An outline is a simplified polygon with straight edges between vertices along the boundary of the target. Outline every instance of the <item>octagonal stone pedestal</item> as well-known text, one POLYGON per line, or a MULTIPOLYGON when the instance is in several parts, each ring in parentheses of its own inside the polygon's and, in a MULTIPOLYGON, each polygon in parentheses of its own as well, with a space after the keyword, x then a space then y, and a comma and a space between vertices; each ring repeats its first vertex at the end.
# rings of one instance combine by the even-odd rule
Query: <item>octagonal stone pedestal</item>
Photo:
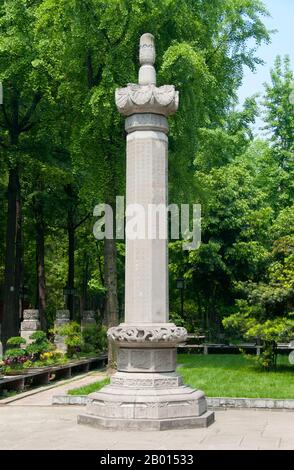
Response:
POLYGON ((142 327, 125 325, 109 329, 109 337, 119 345, 118 362, 118 370, 111 379, 111 383, 99 392, 89 395, 90 402, 87 406, 86 412, 78 417, 78 423, 90 425, 101 428, 132 430, 160 430, 199 427, 208 427, 214 420, 214 413, 207 410, 207 403, 203 392, 184 385, 181 376, 175 372, 176 364, 176 344, 184 340, 186 336, 186 330, 171 324, 162 324, 142 327))
POLYGON ((194 390, 184 385, 174 388, 169 388, 137 389, 130 390, 112 385, 103 388, 103 392, 91 394, 91 401, 88 406, 85 414, 78 416, 78 423, 91 425, 95 427, 122 430, 141 430, 146 431, 202 427, 206 427, 214 422, 214 413, 207 410, 206 400, 202 391, 194 390))

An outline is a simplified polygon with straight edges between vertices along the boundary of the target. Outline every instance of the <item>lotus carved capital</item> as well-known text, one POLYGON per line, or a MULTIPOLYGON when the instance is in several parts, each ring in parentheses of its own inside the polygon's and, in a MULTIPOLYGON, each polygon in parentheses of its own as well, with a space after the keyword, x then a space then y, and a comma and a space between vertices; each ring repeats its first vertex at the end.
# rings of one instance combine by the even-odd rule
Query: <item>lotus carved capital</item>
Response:
POLYGON ((179 98, 179 94, 173 85, 165 85, 157 88, 154 84, 142 85, 134 84, 130 84, 125 88, 116 89, 115 97, 116 105, 119 112, 124 115, 128 116, 135 113, 153 113, 167 116, 176 112, 178 107, 179 98))

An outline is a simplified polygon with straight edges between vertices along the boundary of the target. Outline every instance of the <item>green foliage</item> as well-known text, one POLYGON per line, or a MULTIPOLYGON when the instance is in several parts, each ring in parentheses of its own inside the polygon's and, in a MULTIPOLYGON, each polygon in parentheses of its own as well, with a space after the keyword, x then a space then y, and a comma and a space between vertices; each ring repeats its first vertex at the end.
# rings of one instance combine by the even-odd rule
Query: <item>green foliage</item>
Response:
POLYGON ((45 332, 41 331, 36 331, 29 337, 34 341, 27 346, 26 350, 27 354, 31 357, 33 361, 38 360, 39 360, 41 355, 48 351, 52 350, 53 346, 47 338, 45 332))
POLYGON ((5 356, 5 359, 13 358, 17 359, 17 358, 25 356, 25 350, 20 348, 15 348, 17 347, 11 349, 7 349, 4 358, 5 356))
POLYGON ((57 334, 65 337, 65 343, 67 346, 67 356, 72 357, 77 353, 81 352, 82 342, 82 338, 81 329, 80 325, 76 322, 70 322, 55 329, 55 334, 57 334))
MULTIPOLYGON (((242 331, 280 319, 288 322, 293 306, 293 109, 289 99, 293 78, 288 59, 278 59, 272 74, 272 83, 266 86, 264 104, 269 135, 267 141, 254 140, 251 128, 259 111, 255 97, 248 98, 242 109, 236 109, 236 92, 242 81, 244 64, 252 70, 262 61, 256 54, 256 46, 269 42, 269 33, 262 21, 267 12, 260 0, 216 0, 212 2, 173 0, 80 1, 70 0, 8 0, 0 2, 0 76, 4 89, 4 102, 0 114, 0 216, 5 222, 7 210, 6 196, 9 170, 18 165, 21 185, 23 248, 23 275, 29 290, 29 303, 34 304, 36 297, 36 243, 40 218, 45 237, 46 313, 48 327, 52 328, 56 309, 63 305, 62 290, 68 279, 68 227, 75 226, 75 289, 83 306, 103 311, 107 292, 104 268, 103 243, 96 243, 91 233, 93 222, 90 216, 96 203, 103 201, 113 203, 114 196, 125 192, 125 150, 123 119, 117 112, 114 100, 114 89, 137 80, 138 62, 138 39, 143 32, 150 31, 156 38, 158 84, 173 83, 180 92, 180 108, 169 124, 169 186, 170 202, 202 203, 202 244, 198 250, 183 253, 181 240, 170 244, 170 295, 172 319, 192 332, 201 330, 216 340, 222 332, 222 318, 234 315, 248 323, 242 331), (179 314, 181 305, 175 279, 180 276, 186 279, 183 319, 179 314), (65 191, 69 186, 73 189, 70 195, 65 191)), ((72 324, 64 331, 70 355, 77 354, 81 348, 100 349, 105 337, 103 332, 87 333, 84 344, 78 324, 72 324)), ((123 306, 124 276, 124 244, 117 244, 118 292, 121 311, 123 306)), ((4 279, 5 225, 0 224, 0 284, 4 279)), ((38 357, 47 339, 35 338, 30 350, 38 357)))
POLYGON ((7 345, 15 347, 19 347, 26 344, 26 342, 25 338, 17 336, 18 337, 12 337, 7 340, 7 345))
POLYGON ((107 329, 104 325, 100 325, 96 325, 90 326, 83 328, 82 333, 82 342, 83 340, 82 349, 83 352, 94 352, 96 353, 104 351, 107 349, 108 342, 107 339, 107 329))
MULTIPOLYGON (((266 87, 265 96, 266 117, 271 134, 271 143, 253 139, 250 127, 257 113, 255 99, 249 100, 242 111, 230 111, 221 125, 201 130, 199 144, 194 163, 196 167, 195 179, 198 183, 198 198, 202 204, 202 243, 199 249, 186 254, 181 254, 181 243, 170 244, 170 268, 172 277, 171 305, 172 311, 179 312, 178 292, 173 289, 176 277, 184 275, 187 285, 184 309, 188 311, 188 305, 194 301, 194 323, 208 333, 208 338, 219 339, 224 325, 230 337, 259 336, 263 338, 264 344, 289 338, 293 335, 291 314, 294 305, 293 206, 292 184, 293 180, 292 150, 293 136, 292 120, 293 114, 289 99, 292 76, 288 59, 284 63, 284 71, 279 58, 272 73, 272 84, 266 87)), ((263 357, 263 363, 269 363, 268 357, 263 357)), ((268 345, 268 356, 272 356, 268 345)))
POLYGON ((37 366, 48 366, 58 364, 64 364, 69 361, 68 360, 66 356, 61 352, 56 350, 51 350, 53 351, 48 351, 41 354, 40 356, 40 360, 35 362, 34 365, 37 366))
POLYGON ((78 388, 69 389, 68 391, 68 395, 88 395, 91 393, 96 392, 102 389, 104 386, 109 385, 110 381, 109 377, 104 379, 78 388))
MULTIPOLYGON (((251 305, 245 300, 240 300, 236 302, 239 308, 239 312, 227 317, 223 319, 223 324, 226 329, 237 331, 243 335, 245 339, 254 339, 259 338, 262 342, 264 348, 262 353, 255 359, 258 364, 265 369, 269 370, 275 367, 276 363, 276 346, 278 341, 285 341, 289 342, 294 336, 294 317, 280 317, 272 319, 265 319, 265 307, 262 303, 262 300, 251 305)), ((268 302, 268 297, 265 301, 268 302)))
POLYGON ((20 347, 26 344, 26 340, 24 338, 16 336, 18 337, 12 337, 8 339, 7 344, 10 347, 5 351, 4 360, 4 366, 3 371, 7 373, 8 371, 13 369, 18 370, 22 369, 24 363, 27 359, 27 353, 25 349, 20 347))
POLYGON ((293 104, 290 99, 293 88, 294 74, 290 67, 290 59, 286 56, 283 61, 279 55, 276 59, 274 68, 271 72, 271 84, 266 84, 264 101, 266 124, 266 128, 270 133, 270 137, 272 144, 271 154, 279 169, 279 177, 280 181, 278 198, 281 206, 288 206, 292 203, 293 205, 294 193, 293 173, 294 171, 294 121, 293 104))

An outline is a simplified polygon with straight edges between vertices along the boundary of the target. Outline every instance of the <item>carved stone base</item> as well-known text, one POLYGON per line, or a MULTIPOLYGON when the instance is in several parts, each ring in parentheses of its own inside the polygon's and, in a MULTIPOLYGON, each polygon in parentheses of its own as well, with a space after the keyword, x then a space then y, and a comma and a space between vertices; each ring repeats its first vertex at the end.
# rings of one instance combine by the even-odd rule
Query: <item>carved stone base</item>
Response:
MULTIPOLYGON (((131 389, 164 389, 175 388, 183 385, 183 381, 181 376, 175 372, 157 373, 133 373, 131 374, 118 371, 114 374, 111 379, 111 385, 122 388, 120 387, 131 389)), ((130 393, 134 393, 131 390, 130 393)))
POLYGON ((168 372, 176 370, 176 348, 142 348, 138 349, 132 348, 120 348, 118 354, 118 370, 128 372, 168 372))
POLYGON ((205 397, 202 391, 193 389, 181 384, 181 380, 176 373, 154 374, 116 373, 112 380, 112 384, 105 387, 100 392, 89 395, 90 400, 85 413, 78 416, 78 423, 91 425, 97 427, 114 429, 135 430, 156 430, 175 429, 195 427, 206 427, 214 422, 214 413, 207 410, 207 405, 205 397))
POLYGON ((111 429, 127 431, 137 430, 140 431, 161 431, 175 429, 204 428, 210 426, 214 421, 214 412, 209 411, 198 417, 176 418, 171 419, 137 420, 124 419, 106 418, 100 418, 100 417, 88 414, 78 415, 78 424, 83 424, 102 429, 111 429))

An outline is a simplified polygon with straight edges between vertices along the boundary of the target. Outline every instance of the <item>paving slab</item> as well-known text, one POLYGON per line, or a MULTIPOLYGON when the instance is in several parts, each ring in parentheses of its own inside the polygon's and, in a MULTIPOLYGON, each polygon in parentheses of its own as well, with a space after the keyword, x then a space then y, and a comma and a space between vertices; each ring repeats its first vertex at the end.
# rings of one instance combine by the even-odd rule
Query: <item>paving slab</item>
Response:
POLYGON ((37 394, 33 390, 31 394, 28 392, 21 398, 14 396, 15 400, 11 401, 8 399, 7 406, 22 406, 26 405, 31 406, 50 406, 52 403, 52 399, 53 395, 58 395, 67 394, 68 390, 91 384, 100 380, 102 380, 106 377, 106 373, 102 371, 98 371, 96 372, 91 372, 85 376, 81 378, 77 378, 69 380, 59 386, 57 385, 53 387, 45 387, 43 392, 41 388, 37 394))
POLYGON ((154 432, 134 432, 99 430, 87 426, 77 425, 77 415, 84 411, 84 407, 52 406, 11 405, 0 407, 0 449, 42 449, 117 450, 133 450, 137 449, 152 450, 205 449, 209 450, 226 449, 289 449, 294 450, 294 421, 292 412, 279 412, 247 410, 224 410, 216 411, 216 421, 209 429, 194 429, 154 432))

